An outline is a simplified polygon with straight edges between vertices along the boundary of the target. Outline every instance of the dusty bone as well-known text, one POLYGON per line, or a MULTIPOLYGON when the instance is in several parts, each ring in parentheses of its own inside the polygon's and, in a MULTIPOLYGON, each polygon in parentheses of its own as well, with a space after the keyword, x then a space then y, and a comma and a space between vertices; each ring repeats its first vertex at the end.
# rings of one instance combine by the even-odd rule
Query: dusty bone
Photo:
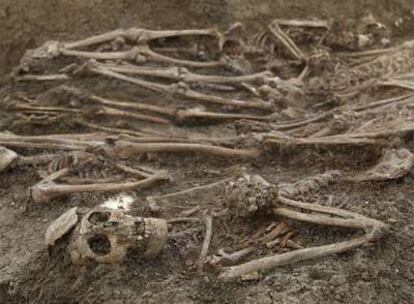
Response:
POLYGON ((317 28, 321 28, 330 29, 329 23, 327 21, 321 20, 293 20, 281 19, 277 19, 277 23, 280 25, 284 26, 301 27, 317 28))
POLYGON ((245 263, 240 265, 224 268, 223 272, 218 277, 223 280, 233 280, 239 278, 243 275, 258 271, 263 271, 272 269, 281 266, 296 263, 302 261, 325 257, 337 253, 341 253, 360 246, 368 242, 376 240, 376 231, 369 232, 370 233, 358 238, 348 241, 341 242, 323 246, 301 249, 286 253, 262 258, 245 263))
POLYGON ((165 245, 168 234, 167 224, 165 220, 156 218, 144 218, 127 215, 119 210, 96 208, 86 214, 72 233, 70 241, 67 250, 74 264, 78 264, 82 265, 92 261, 100 263, 121 263, 125 258, 128 250, 133 249, 137 251, 141 257, 149 259, 157 256, 165 245))
POLYGON ((85 121, 81 119, 77 119, 76 122, 77 124, 96 130, 107 132, 113 134, 124 134, 137 137, 144 137, 150 135, 154 135, 156 136, 168 138, 168 134, 158 131, 154 129, 143 128, 138 131, 136 130, 124 128, 108 127, 100 125, 85 121))
POLYGON ((66 150, 85 150, 89 147, 96 147, 105 145, 105 141, 79 140, 67 138, 60 138, 59 136, 55 137, 49 136, 23 136, 11 134, 3 133, 0 132, 0 144, 5 146, 18 147, 28 148, 66 150))
POLYGON ((375 85, 379 86, 388 87, 396 87, 405 89, 409 90, 414 91, 414 82, 412 81, 403 80, 395 79, 391 79, 384 81, 380 81, 375 84, 375 85))
MULTIPOLYGON (((222 180, 212 183, 204 185, 194 187, 177 192, 165 194, 164 195, 152 196, 147 199, 159 200, 163 200, 169 198, 173 198, 187 195, 192 194, 196 192, 210 190, 224 184, 231 179, 229 178, 225 178, 227 179, 222 180)), ((197 212, 199 208, 199 206, 198 205, 196 208, 197 212)))
POLYGON ((358 112, 365 111, 374 108, 385 106, 391 104, 409 100, 412 100, 412 97, 414 97, 414 94, 410 93, 412 94, 406 94, 401 96, 389 98, 384 100, 375 101, 365 105, 357 106, 351 110, 358 112))
MULTIPOLYGON (((265 271, 280 266, 294 263, 306 260, 324 257, 331 254, 343 252, 365 244, 365 243, 375 241, 382 237, 388 227, 381 222, 361 216, 361 215, 335 208, 327 208, 326 213, 334 213, 342 218, 334 218, 330 216, 308 214, 291 210, 286 208, 274 208, 275 214, 306 222, 317 224, 333 226, 338 226, 361 229, 365 231, 365 235, 361 237, 348 241, 341 242, 323 246, 296 250, 292 252, 272 256, 258 259, 236 266, 224 268, 223 272, 220 274, 219 278, 226 280, 236 279, 243 275, 258 271, 265 271), (352 217, 350 218, 343 218, 344 217, 352 217)), ((302 203, 301 206, 304 209, 314 204, 306 204, 302 203)), ((320 206, 315 206, 323 212, 326 207, 320 206)))
POLYGON ((304 54, 288 35, 281 29, 278 23, 278 21, 276 18, 268 27, 270 31, 276 38, 280 40, 285 47, 290 51, 295 58, 301 61, 305 60, 306 56, 304 54))
POLYGON ((151 176, 153 174, 157 172, 153 170, 152 170, 138 169, 134 168, 118 163, 116 163, 115 166, 117 168, 124 172, 131 174, 136 175, 140 177, 147 178, 151 176))
POLYGON ((263 142, 267 145, 273 146, 298 146, 331 145, 383 145, 387 142, 378 138, 360 137, 354 136, 351 134, 344 136, 338 136, 336 135, 323 137, 301 138, 294 137, 284 134, 277 134, 273 132, 271 135, 265 137, 263 142))
MULTIPOLYGON (((140 113, 132 113, 128 111, 121 110, 112 108, 114 106, 123 107, 121 106, 132 108, 138 110, 154 109, 157 107, 151 106, 141 106, 141 107, 137 104, 132 104, 111 101, 100 98, 96 96, 92 96, 89 98, 98 102, 103 105, 98 108, 90 110, 95 114, 118 117, 143 121, 147 121, 152 123, 161 124, 171 124, 170 121, 162 117, 156 116, 140 113)), ((39 113, 62 113, 82 115, 88 114, 88 109, 77 109, 62 107, 36 106, 27 105, 21 104, 16 104, 7 108, 11 110, 18 112, 39 113)))
POLYGON ((94 113, 104 115, 113 116, 130 119, 145 121, 153 123, 167 125, 172 123, 167 119, 157 116, 147 115, 149 114, 134 113, 127 111, 120 110, 111 108, 109 107, 104 106, 100 108, 94 113))
POLYGON ((77 213, 78 207, 73 207, 65 212, 51 223, 48 227, 45 236, 45 242, 47 246, 54 246, 58 240, 62 238, 65 234, 69 233, 71 229, 75 227, 79 219, 77 213))
POLYGON ((116 65, 112 64, 98 63, 97 66, 111 70, 115 72, 134 75, 156 77, 182 81, 187 83, 191 83, 195 82, 200 83, 233 84, 235 83, 252 82, 260 84, 268 83, 274 76, 271 71, 265 71, 249 75, 233 76, 207 75, 197 74, 192 72, 185 68, 181 67, 160 68, 156 68, 137 66, 129 64, 125 65, 116 65))
POLYGON ((119 29, 117 30, 106 33, 90 37, 79 41, 62 43, 63 47, 67 49, 71 49, 83 47, 92 45, 106 42, 111 41, 123 36, 124 34, 124 30, 119 29))
POLYGON ((204 239, 198 262, 198 270, 201 271, 206 261, 210 244, 212 238, 213 228, 213 216, 210 214, 206 214, 203 216, 203 220, 205 225, 206 226, 204 239))
POLYGON ((1 146, 0 147, 0 172, 7 168, 8 167, 18 159, 18 154, 13 151, 1 146))
POLYGON ((64 168, 62 169, 57 171, 44 178, 39 182, 40 184, 45 183, 52 182, 61 178, 69 174, 72 171, 68 168, 64 168))
POLYGON ((279 184, 279 195, 292 198, 311 192, 316 192, 325 187, 341 179, 342 172, 337 170, 330 170, 321 174, 317 174, 300 180, 293 183, 284 183, 279 184))
POLYGON ((112 41, 118 38, 126 38, 135 42, 142 43, 146 43, 152 40, 163 38, 183 36, 211 36, 215 37, 219 35, 215 28, 207 29, 200 29, 160 31, 141 29, 131 28, 126 30, 120 29, 106 33, 94 36, 81 40, 73 42, 68 42, 62 43, 63 47, 67 49, 72 49, 84 47, 107 42, 112 41))
POLYGON ((118 107, 128 108, 138 110, 152 112, 165 115, 171 116, 175 116, 177 110, 153 105, 134 102, 127 102, 117 101, 111 100, 94 95, 88 97, 92 100, 107 106, 118 107))
POLYGON ((246 114, 228 113, 221 113, 204 111, 198 108, 193 109, 178 110, 176 115, 178 122, 184 122, 193 120, 198 119, 202 119, 218 121, 229 121, 243 119, 258 121, 264 121, 264 122, 272 120, 273 116, 274 115, 264 116, 250 115, 246 114))
POLYGON ((254 158, 260 155, 260 151, 255 149, 233 149, 210 145, 181 143, 144 143, 140 144, 124 141, 117 141, 113 147, 108 147, 107 152, 108 150, 109 155, 113 154, 121 158, 128 158, 137 154, 162 152, 169 153, 198 153, 227 158, 254 158))
POLYGON ((13 80, 18 82, 33 81, 56 81, 69 80, 70 78, 68 75, 64 74, 58 74, 38 75, 32 75, 26 74, 25 75, 17 76, 15 75, 13 76, 13 80))
POLYGON ((104 183, 81 185, 64 185, 51 182, 39 183, 31 187, 31 194, 32 198, 35 203, 45 203, 51 201, 52 199, 74 193, 89 192, 99 192, 122 191, 130 190, 145 189, 153 186, 160 182, 165 180, 165 172, 159 172, 143 180, 133 182, 117 183, 104 183))
POLYGON ((409 173, 409 172, 414 165, 414 156, 409 150, 405 149, 401 149, 397 150, 387 150, 385 151, 376 165, 364 172, 357 174, 356 176, 350 177, 347 180, 351 182, 374 181, 380 181, 384 180, 397 179, 409 173))
POLYGON ((251 246, 234 252, 229 254, 230 253, 225 252, 224 249, 220 249, 215 255, 208 257, 208 263, 215 266, 220 265, 233 264, 239 261, 243 258, 257 250, 257 248, 255 247, 251 246))
POLYGON ((153 91, 186 97, 187 98, 210 104, 215 104, 224 105, 247 108, 251 108, 267 110, 271 108, 271 104, 260 101, 244 101, 231 99, 200 93, 190 89, 185 83, 179 83, 175 85, 164 85, 126 76, 112 71, 111 70, 99 68, 94 66, 94 63, 87 65, 87 69, 92 72, 121 80, 132 83, 153 91))
MULTIPOLYGON (((319 225, 336 226, 363 230, 365 235, 351 240, 328 245, 310 248, 302 249, 287 253, 256 259, 240 265, 224 268, 219 277, 220 279, 227 280, 237 279, 244 275, 259 271, 265 271, 280 266, 310 259, 323 257, 332 254, 346 251, 369 242, 375 241, 381 238, 386 231, 388 226, 379 221, 348 211, 336 208, 321 206, 323 205, 305 203, 289 199, 279 195, 277 198, 273 199, 273 196, 265 195, 269 201, 266 205, 272 204, 273 214, 293 219, 319 225)), ((273 191, 267 188, 267 183, 261 182, 253 191, 257 193, 267 193, 273 191), (265 185, 263 189, 259 186, 265 185)))
POLYGON ((67 56, 99 60, 126 60, 139 63, 145 60, 168 63, 183 66, 202 68, 216 67, 223 66, 225 63, 221 61, 203 62, 177 59, 159 54, 153 51, 146 45, 142 45, 140 46, 134 47, 130 50, 121 52, 93 52, 79 51, 64 49, 60 49, 60 55, 67 56))
POLYGON ((197 29, 175 30, 157 30, 159 31, 140 29, 132 28, 126 31, 126 38, 137 41, 139 43, 146 43, 151 40, 163 38, 175 37, 184 36, 207 36, 218 37, 219 34, 216 28, 202 29, 197 29))

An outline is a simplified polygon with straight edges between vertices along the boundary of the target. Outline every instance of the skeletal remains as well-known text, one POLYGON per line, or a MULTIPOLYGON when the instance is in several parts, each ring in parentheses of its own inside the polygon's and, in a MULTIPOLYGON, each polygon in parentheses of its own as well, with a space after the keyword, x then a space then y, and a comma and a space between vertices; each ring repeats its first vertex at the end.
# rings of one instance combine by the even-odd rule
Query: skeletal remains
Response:
POLYGON ((70 233, 69 242, 67 250, 74 264, 85 264, 91 261, 95 261, 99 263, 119 263, 124 260, 129 251, 133 250, 139 253, 140 257, 148 259, 156 257, 160 252, 164 246, 167 238, 167 223, 164 219, 135 217, 125 214, 121 211, 108 209, 96 208, 85 213, 75 207, 63 214, 50 225, 46 232, 46 245, 50 246, 54 246, 61 238, 70 233))
POLYGON ((46 246, 53 247, 64 244, 74 264, 99 263, 122 263, 130 251, 138 252, 141 258, 156 258, 166 245, 166 237, 177 238, 202 231, 200 227, 168 232, 168 227, 185 223, 205 226, 197 267, 200 272, 209 266, 220 271, 219 277, 224 280, 239 278, 276 267, 345 251, 380 239, 388 228, 382 222, 345 210, 297 201, 296 198, 335 182, 371 182, 402 178, 412 170, 414 163, 413 153, 401 146, 414 131, 413 108, 414 96, 412 92, 377 100, 364 101, 364 92, 380 87, 403 91, 413 91, 413 42, 409 41, 390 48, 387 28, 372 18, 366 18, 362 27, 354 31, 338 31, 335 25, 319 20, 275 20, 251 41, 246 41, 244 27, 238 22, 222 33, 215 28, 172 31, 155 31, 135 28, 114 31, 73 42, 49 41, 39 48, 28 51, 12 74, 14 81, 35 81, 64 83, 38 96, 11 95, 0 101, 0 109, 14 118, 10 128, 47 127, 62 123, 82 128, 78 133, 30 135, 7 131, 0 133, 0 174, 8 174, 17 167, 34 168, 40 179, 29 188, 33 203, 44 204, 75 193, 141 190, 171 179, 167 171, 126 164, 153 157, 153 153, 197 154, 243 162, 251 162, 271 156, 281 148, 303 147, 372 146, 382 150, 382 155, 373 167, 353 173, 332 170, 294 183, 274 185, 258 175, 239 174, 209 185, 196 187, 174 193, 148 197, 148 210, 160 213, 167 206, 159 202, 192 193, 224 188, 224 205, 217 211, 200 205, 184 211, 175 218, 151 218, 130 216, 129 212, 98 207, 85 211, 80 206, 68 210, 51 224, 46 233, 46 246), (221 248, 210 254, 216 221, 235 219, 243 223, 263 214, 274 216, 275 221, 233 249, 221 248), (287 219, 322 225, 343 227, 362 231, 353 239, 323 246, 307 248, 292 239, 296 233, 287 219), (123 98, 92 93, 68 85, 73 78, 112 79, 156 95, 157 101, 127 100, 123 98), (235 132, 228 136, 212 138, 187 127, 195 125, 217 125, 227 122, 235 132), (198 40, 202 41, 186 47, 167 47, 170 41, 198 40), (89 168, 113 174, 100 177, 83 175, 89 168), (268 255, 247 261, 260 248, 266 248, 268 255), (366 49, 378 45, 387 46, 381 49, 366 49), (274 254, 277 248, 282 249, 280 254, 274 254), (45 154, 28 154, 40 151, 45 154))
MULTIPOLYGON (((222 268, 219 278, 226 280, 238 278, 259 271, 264 271, 279 266, 338 253, 346 251, 370 242, 378 241, 387 230, 387 226, 381 222, 355 213, 336 208, 296 201, 287 197, 297 195, 295 187, 309 191, 315 191, 319 188, 325 186, 325 180, 339 176, 336 172, 331 174, 323 175, 297 182, 293 189, 290 184, 277 186, 271 184, 260 176, 244 174, 237 178, 226 182, 225 191, 225 196, 229 206, 230 213, 243 219, 265 212, 272 212, 276 216, 320 225, 335 226, 362 230, 364 234, 354 239, 333 244, 310 248, 304 248, 299 245, 294 245, 294 251, 261 258, 238 265, 233 265, 256 250, 256 246, 248 244, 245 248, 230 254, 221 249, 216 255, 208 256, 209 247, 213 232, 213 216, 208 214, 203 215, 206 228, 205 237, 199 260, 199 269, 202 269, 206 262, 216 266, 234 264, 222 268)), ((163 249, 167 237, 167 220, 138 218, 127 215, 118 210, 94 209, 88 212, 80 219, 76 207, 65 212, 50 225, 46 233, 46 245, 52 246, 67 233, 71 233, 67 249, 74 264, 83 264, 91 260, 101 263, 118 263, 123 261, 128 250, 132 248, 141 250, 141 257, 154 257, 163 249)), ((287 226, 283 221, 266 235, 258 239, 258 242, 266 242, 267 246, 273 246, 271 242, 284 232, 287 226)), ((168 221, 172 223, 187 221, 200 222, 199 218, 181 218, 168 221)), ((217 182, 213 187, 224 185, 217 182)))

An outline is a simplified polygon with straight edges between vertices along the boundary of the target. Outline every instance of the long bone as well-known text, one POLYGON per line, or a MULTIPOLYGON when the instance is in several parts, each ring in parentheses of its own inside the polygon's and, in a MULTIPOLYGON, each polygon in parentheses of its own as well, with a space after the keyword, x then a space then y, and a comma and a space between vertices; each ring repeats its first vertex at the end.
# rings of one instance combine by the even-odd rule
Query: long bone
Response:
POLYGON ((175 37, 184 36, 207 36, 218 37, 219 34, 216 28, 206 29, 175 30, 160 31, 132 28, 126 30, 120 29, 91 37, 81 40, 73 42, 69 42, 63 43, 64 48, 68 49, 72 49, 84 47, 102 43, 114 40, 118 38, 125 38, 132 41, 139 43, 146 43, 152 40, 163 38, 175 37))
POLYGON ((223 105, 239 107, 260 109, 267 110, 271 107, 271 105, 261 101, 244 101, 232 99, 225 98, 217 96, 209 95, 197 92, 189 88, 184 83, 180 83, 177 85, 166 85, 150 82, 143 80, 127 76, 111 71, 111 70, 95 67, 93 63, 87 66, 87 69, 95 73, 103 75, 121 80, 135 84, 154 91, 163 93, 168 94, 176 95, 196 100, 202 102, 212 104, 219 104, 223 105))
POLYGON ((274 77, 273 73, 269 71, 265 71, 249 75, 233 76, 207 75, 198 74, 194 73, 183 67, 157 68, 145 67, 128 64, 126 65, 118 65, 101 63, 97 63, 97 66, 108 69, 115 72, 134 75, 156 77, 164 78, 191 83, 195 82, 200 83, 207 83, 230 84, 249 82, 255 82, 259 84, 264 84, 269 82, 274 77))
POLYGON ((229 113, 221 113, 204 111, 197 108, 193 109, 179 110, 176 115, 178 122, 184 122, 199 119, 218 121, 231 121, 235 120, 244 119, 258 121, 265 121, 263 122, 271 121, 273 117, 272 115, 266 116, 261 116, 245 114, 229 113))
POLYGON ((306 57, 304 54, 294 42, 280 27, 277 19, 271 23, 268 27, 270 31, 276 38, 280 40, 283 45, 290 51, 295 58, 301 61, 304 61, 306 57))
POLYGON ((103 146, 106 144, 104 140, 88 140, 65 138, 65 136, 32 136, 23 136, 11 134, 3 133, 0 132, 0 145, 3 145, 7 147, 16 147, 29 148, 40 149, 63 150, 71 151, 76 150, 85 150, 96 147, 103 146))
POLYGON ((75 193, 90 192, 103 192, 122 191, 144 189, 151 187, 162 181, 167 179, 165 170, 155 174, 143 180, 121 183, 103 183, 93 184, 71 185, 63 185, 52 182, 47 182, 39 183, 31 187, 31 194, 32 198, 35 203, 45 203, 50 201, 55 198, 75 193))
POLYGON ((289 199, 283 197, 279 197, 277 202, 273 202, 273 211, 275 215, 286 217, 292 219, 319 225, 336 226, 364 230, 364 235, 348 241, 344 241, 328 245, 296 250, 291 252, 265 257, 254 260, 235 266, 225 267, 218 277, 223 280, 232 280, 251 273, 268 270, 281 266, 311 259, 319 258, 334 254, 343 252, 377 240, 381 238, 387 230, 388 226, 381 222, 352 212, 336 208, 326 207, 319 205, 300 202, 289 199), (296 209, 305 210, 310 213, 294 210, 296 209), (317 212, 317 214, 312 214, 312 212, 317 212))
POLYGON ((120 140, 115 142, 114 146, 107 147, 107 153, 110 155, 116 155, 121 158, 128 158, 136 154, 151 153, 157 153, 161 152, 168 153, 197 153, 226 158, 256 158, 261 152, 256 149, 232 149, 211 145, 184 143, 134 143, 120 140))
POLYGON ((147 45, 143 45, 134 47, 130 50, 122 52, 93 52, 79 51, 64 49, 60 49, 60 54, 66 56, 99 60, 126 60, 136 62, 141 62, 148 59, 152 61, 168 63, 178 65, 198 68, 202 68, 217 67, 225 65, 224 61, 203 62, 177 59, 159 54, 153 51, 147 45))
MULTIPOLYGON (((170 121, 162 117, 139 113, 134 113, 117 109, 110 108, 116 103, 104 102, 103 100, 99 100, 102 105, 103 104, 107 104, 109 106, 102 106, 91 111, 97 115, 103 115, 123 118, 136 120, 145 121, 157 124, 171 124, 170 121)), ((15 104, 7 109, 19 112, 36 113, 61 113, 83 115, 90 113, 87 109, 75 109, 63 107, 54 107, 25 105, 19 104, 15 104)), ((138 110, 142 110, 142 106, 140 109, 138 106, 132 107, 129 108, 134 108, 138 110)), ((98 100, 96 97, 95 100, 98 100)))

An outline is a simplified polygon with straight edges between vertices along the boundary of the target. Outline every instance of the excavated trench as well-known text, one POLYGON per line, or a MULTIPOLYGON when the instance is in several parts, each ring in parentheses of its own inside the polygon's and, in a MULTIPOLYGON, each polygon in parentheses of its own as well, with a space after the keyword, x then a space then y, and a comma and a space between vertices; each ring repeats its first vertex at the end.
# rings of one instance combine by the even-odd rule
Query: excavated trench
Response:
MULTIPOLYGON (((112 195, 92 193, 75 195, 35 206, 29 199, 29 187, 39 180, 38 172, 32 168, 22 167, 0 173, 0 303, 169 303, 405 303, 414 303, 414 221, 412 215, 414 204, 414 183, 413 170, 408 174, 390 181, 359 183, 338 183, 311 195, 307 199, 346 209, 385 222, 391 226, 390 233, 382 240, 342 254, 333 255, 319 260, 280 267, 252 281, 223 282, 218 280, 215 269, 200 273, 194 263, 199 253, 203 229, 188 228, 195 235, 169 242, 167 248, 160 258, 152 261, 141 260, 132 254, 122 265, 73 266, 60 243, 52 250, 44 245, 44 233, 50 223, 69 208, 77 206, 92 208, 112 195)), ((67 96, 53 93, 54 84, 12 83, 8 74, 27 50, 35 48, 50 40, 69 41, 84 38, 116 29, 133 27, 162 30, 218 27, 221 31, 237 21, 244 24, 249 34, 254 34, 275 19, 318 19, 353 23, 370 14, 390 28, 393 43, 414 38, 414 5, 412 0, 289 0, 115 0, 0 0, 0 98, 16 93, 64 100, 67 96)), ((322 147, 315 152, 300 148, 276 151, 274 156, 242 163, 206 157, 202 155, 149 155, 132 160, 169 170, 175 180, 170 185, 145 192, 136 191, 133 211, 138 214, 148 212, 140 203, 149 195, 178 191, 217 181, 225 177, 234 176, 246 168, 274 183, 294 182, 308 176, 335 169, 346 171, 364 169, 375 164, 381 153, 377 148, 367 149, 359 147, 349 149, 322 147)), ((74 80, 69 84, 102 96, 114 94, 126 100, 164 98, 150 95, 131 85, 92 76, 74 80)), ((354 237, 354 231, 290 223, 306 246, 316 246, 354 237)), ((214 208, 216 202, 222 202, 223 192, 209 189, 193 193, 182 201, 178 198, 169 206, 176 214, 183 210, 174 207, 200 203, 204 206, 214 208)), ((233 243, 234 235, 246 233, 246 229, 261 227, 262 223, 234 224, 231 236, 227 224, 215 219, 212 245, 216 251, 222 242, 233 243)), ((228 130, 246 127, 235 123, 226 125, 190 126, 187 130, 200 132, 212 138, 233 134, 228 130)), ((80 129, 54 124, 53 132, 46 128, 32 129, 18 128, 16 133, 40 135, 47 132, 74 133, 80 129)), ((102 237, 90 240, 97 254, 106 254, 111 248, 109 241, 102 237)), ((15 131, 8 115, 3 113, 0 117, 0 131, 15 131)), ((413 138, 409 135, 396 143, 413 152, 413 138)), ((176 107, 177 100, 156 100, 161 106, 166 101, 176 107)), ((36 153, 33 149, 28 152, 20 149, 21 153, 36 153)), ((374 101, 382 92, 375 91, 374 101)))

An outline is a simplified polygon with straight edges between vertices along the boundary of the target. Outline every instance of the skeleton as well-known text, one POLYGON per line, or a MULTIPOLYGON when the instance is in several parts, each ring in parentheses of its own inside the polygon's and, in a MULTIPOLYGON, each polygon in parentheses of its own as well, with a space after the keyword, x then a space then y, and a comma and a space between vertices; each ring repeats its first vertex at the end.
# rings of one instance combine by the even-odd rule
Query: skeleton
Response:
POLYGON ((65 212, 49 226, 46 232, 46 244, 50 247, 55 246, 57 241, 63 238, 66 234, 70 234, 69 243, 66 249, 73 263, 82 265, 94 261, 98 263, 122 263, 126 257, 128 252, 132 250, 138 253, 141 258, 148 259, 152 259, 159 255, 164 246, 168 235, 167 224, 166 220, 155 218, 148 218, 136 217, 128 215, 119 210, 115 210, 100 208, 93 209, 86 213, 86 214, 76 207, 65 212))
POLYGON ((20 65, 13 73, 18 79, 21 72, 29 73, 31 69, 31 65, 38 59, 51 59, 61 55, 72 56, 76 55, 81 57, 92 58, 98 57, 101 59, 128 59, 136 61, 143 61, 147 57, 156 61, 166 62, 199 67, 211 67, 223 65, 221 61, 216 62, 204 63, 192 61, 180 60, 158 54, 152 51, 147 44, 149 41, 162 38, 194 35, 199 36, 209 36, 217 38, 218 42, 219 35, 216 29, 194 30, 170 31, 154 31, 132 28, 127 30, 116 30, 112 32, 91 37, 80 41, 63 43, 56 41, 48 41, 42 46, 34 50, 28 51, 23 58, 20 65), (109 53, 87 52, 73 50, 79 48, 86 47, 111 41, 121 41, 122 45, 124 40, 136 42, 138 45, 129 51, 109 53))
POLYGON ((388 138, 401 138, 406 134, 413 132, 414 128, 414 124, 411 122, 396 121, 388 127, 373 131, 365 132, 346 133, 342 134, 318 137, 301 138, 290 136, 284 133, 275 131, 276 132, 271 132, 265 135, 260 136, 263 142, 271 147, 286 146, 314 146, 323 145, 327 146, 344 145, 366 145, 387 146, 389 143, 388 138))
MULTIPOLYGON (((356 66, 350 69, 340 70, 333 75, 329 81, 329 85, 331 89, 340 94, 349 94, 350 90, 367 87, 374 85, 393 86, 399 86, 411 89, 412 91, 412 86, 404 85, 404 81, 398 78, 398 75, 410 72, 414 67, 413 52, 414 54, 414 41, 407 41, 394 48, 386 50, 380 50, 383 54, 374 59, 356 66)), ((360 56, 364 56, 363 52, 360 56)))
POLYGON ((278 191, 277 187, 269 183, 260 177, 251 178, 253 177, 246 175, 242 177, 249 185, 255 185, 249 188, 249 195, 239 195, 238 190, 241 190, 244 194, 244 189, 238 189, 233 182, 229 185, 227 197, 234 203, 234 198, 243 197, 243 200, 237 200, 239 210, 245 204, 244 208, 250 216, 254 216, 257 212, 262 211, 268 212, 272 211, 275 215, 297 220, 321 225, 336 226, 358 229, 363 230, 365 234, 349 241, 345 241, 329 245, 310 248, 300 249, 290 252, 261 258, 244 263, 240 265, 224 267, 218 278, 228 280, 236 279, 255 272, 268 270, 279 266, 310 259, 323 257, 332 254, 345 251, 362 245, 368 242, 376 241, 381 238, 387 229, 386 225, 379 221, 365 217, 361 215, 340 209, 327 207, 316 204, 305 203, 289 199, 280 194, 275 196, 278 191), (253 202, 250 198, 254 198, 253 202), (298 210, 306 210, 306 212, 298 210), (253 184, 249 181, 254 181, 253 184))

